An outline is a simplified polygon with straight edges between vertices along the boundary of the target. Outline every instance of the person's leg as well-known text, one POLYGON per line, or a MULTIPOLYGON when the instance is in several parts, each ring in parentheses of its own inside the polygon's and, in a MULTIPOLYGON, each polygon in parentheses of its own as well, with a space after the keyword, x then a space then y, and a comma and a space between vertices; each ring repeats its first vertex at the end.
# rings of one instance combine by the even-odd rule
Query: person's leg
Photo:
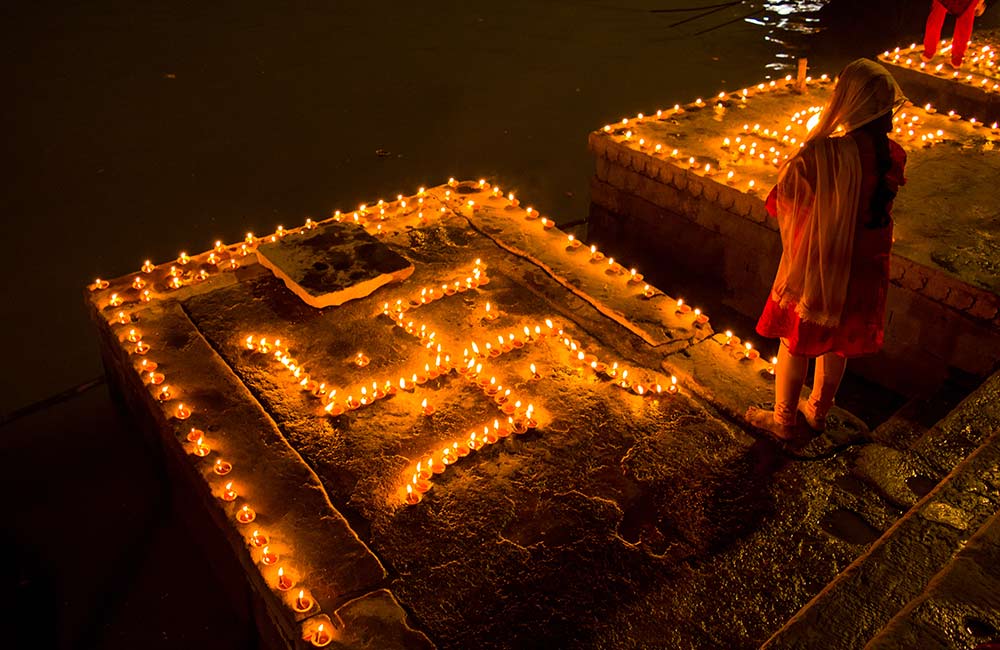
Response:
POLYGON ((748 409, 746 417, 750 424, 770 432, 777 437, 790 440, 796 437, 795 427, 797 416, 797 407, 809 361, 808 357, 792 355, 788 350, 786 343, 782 340, 778 355, 778 362, 775 367, 775 405, 773 411, 766 411, 753 406, 748 409))
POLYGON ((833 405, 835 397, 846 369, 846 359, 834 353, 828 353, 817 358, 813 386, 810 396, 799 408, 812 428, 822 430, 825 426, 825 417, 833 405))
POLYGON ((932 58, 936 52, 940 39, 941 32, 947 12, 945 8, 936 0, 932 0, 932 6, 926 22, 924 40, 924 49, 923 56, 926 61, 932 58))
POLYGON ((777 357, 778 361, 775 367, 775 419, 778 423, 788 426, 794 426, 796 422, 797 408, 809 362, 809 357, 792 355, 787 346, 782 340, 777 357))
POLYGON ((975 17, 975 13, 979 2, 973 2, 962 14, 957 17, 953 35, 952 44, 951 60, 954 67, 960 67, 962 63, 971 38, 975 17))

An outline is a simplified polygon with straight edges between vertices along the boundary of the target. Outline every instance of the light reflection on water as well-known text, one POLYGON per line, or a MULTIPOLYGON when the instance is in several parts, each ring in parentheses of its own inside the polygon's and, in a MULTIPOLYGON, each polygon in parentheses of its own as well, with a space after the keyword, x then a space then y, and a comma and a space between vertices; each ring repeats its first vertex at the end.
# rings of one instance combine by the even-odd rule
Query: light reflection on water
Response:
POLYGON ((774 56, 777 60, 766 64, 767 69, 777 72, 792 69, 795 65, 795 60, 807 51, 809 37, 820 32, 823 28, 818 14, 831 0, 784 0, 777 2, 763 2, 765 14, 746 18, 747 22, 765 28, 764 40, 776 45, 778 49, 774 56))

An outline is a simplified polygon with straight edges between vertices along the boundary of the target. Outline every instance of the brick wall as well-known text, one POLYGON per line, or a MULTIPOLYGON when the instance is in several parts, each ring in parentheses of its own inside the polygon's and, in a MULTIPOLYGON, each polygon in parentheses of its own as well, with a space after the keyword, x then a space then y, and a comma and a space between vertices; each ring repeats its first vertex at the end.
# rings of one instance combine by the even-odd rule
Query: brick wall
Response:
MULTIPOLYGON (((685 271, 714 279, 724 294, 725 303, 748 317, 756 318, 771 286, 781 249, 776 222, 767 215, 762 196, 768 187, 753 195, 682 168, 682 164, 669 158, 649 155, 598 132, 591 134, 589 143, 596 160, 596 173, 592 183, 591 237, 601 241, 602 248, 618 245, 637 259, 681 265, 685 271)), ((985 377, 1000 361, 1000 301, 995 294, 964 283, 957 278, 893 254, 885 350, 877 357, 856 362, 852 365, 876 381, 911 395, 937 386, 949 373, 985 377)))

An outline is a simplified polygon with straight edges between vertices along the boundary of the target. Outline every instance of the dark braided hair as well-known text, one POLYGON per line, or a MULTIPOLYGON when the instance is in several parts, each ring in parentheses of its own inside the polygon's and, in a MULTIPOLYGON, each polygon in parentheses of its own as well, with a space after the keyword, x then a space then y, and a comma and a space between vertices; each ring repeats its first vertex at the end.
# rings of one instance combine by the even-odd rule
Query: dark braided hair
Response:
POLYGON ((865 224, 866 228, 875 229, 887 226, 890 222, 889 208, 897 193, 889 184, 887 177, 892 165, 888 134, 883 131, 875 129, 867 129, 873 143, 876 160, 876 167, 878 175, 878 181, 872 196, 870 205, 871 219, 865 224))

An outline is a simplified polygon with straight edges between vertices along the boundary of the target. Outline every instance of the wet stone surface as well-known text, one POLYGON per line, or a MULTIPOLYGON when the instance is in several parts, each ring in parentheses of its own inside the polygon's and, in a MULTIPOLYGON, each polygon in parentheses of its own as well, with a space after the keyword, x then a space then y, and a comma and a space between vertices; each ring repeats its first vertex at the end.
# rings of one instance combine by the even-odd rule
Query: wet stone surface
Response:
POLYGON ((439 648, 510 648, 559 643, 560 647, 756 646, 812 596, 900 514, 863 483, 849 479, 855 451, 810 462, 794 462, 775 444, 754 438, 718 415, 715 406, 691 394, 639 396, 586 367, 553 335, 496 356, 484 355, 479 379, 493 378, 517 400, 534 405, 538 429, 509 436, 465 457, 432 479, 433 487, 416 506, 403 505, 403 488, 418 461, 506 416, 498 404, 470 379, 454 371, 334 418, 325 414, 320 405, 274 357, 246 350, 245 336, 278 338, 310 377, 357 399, 372 386, 409 378, 436 364, 437 345, 457 363, 474 340, 480 348, 550 318, 589 355, 630 368, 633 381, 669 383, 659 367, 663 357, 618 323, 603 317, 548 276, 471 229, 462 217, 383 238, 389 247, 413 262, 416 270, 406 283, 379 289, 370 298, 319 311, 305 305, 278 280, 263 274, 184 302, 192 321, 272 416, 288 440, 320 478, 332 502, 389 570, 386 585, 439 648), (465 280, 479 258, 490 282, 420 306, 421 289, 465 280), (385 304, 412 303, 403 320, 435 333, 431 350, 382 313, 385 304), (423 399, 435 410, 423 415, 423 399))

